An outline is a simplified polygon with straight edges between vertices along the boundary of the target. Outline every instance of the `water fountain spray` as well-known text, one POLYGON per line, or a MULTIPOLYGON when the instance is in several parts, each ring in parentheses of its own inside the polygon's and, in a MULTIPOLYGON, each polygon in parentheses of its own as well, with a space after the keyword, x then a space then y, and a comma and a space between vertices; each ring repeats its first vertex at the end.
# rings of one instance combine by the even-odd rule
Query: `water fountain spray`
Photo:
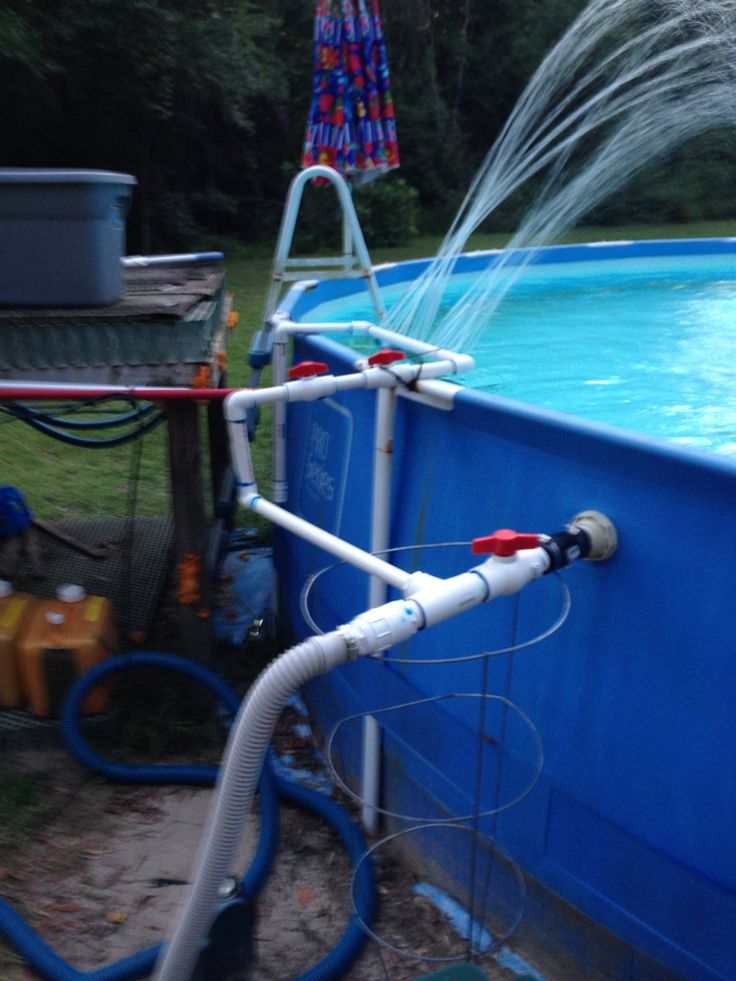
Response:
POLYGON ((736 116, 736 1, 720 0, 593 0, 544 59, 525 89, 477 173, 434 261, 389 313, 388 324, 400 332, 458 350, 471 351, 485 324, 532 255, 521 260, 515 248, 548 245, 643 169, 684 142, 717 127, 734 126, 736 116), (538 189, 532 205, 500 258, 445 315, 440 310, 444 290, 470 235, 513 193, 530 182, 538 189))

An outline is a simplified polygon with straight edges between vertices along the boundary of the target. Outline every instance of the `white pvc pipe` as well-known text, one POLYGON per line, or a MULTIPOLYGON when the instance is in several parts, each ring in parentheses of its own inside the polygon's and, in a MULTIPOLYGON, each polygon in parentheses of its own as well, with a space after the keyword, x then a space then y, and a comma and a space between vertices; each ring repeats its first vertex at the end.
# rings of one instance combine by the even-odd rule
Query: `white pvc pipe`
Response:
MULTIPOLYGON (((424 364, 396 363, 388 370, 359 363, 361 372, 341 376, 320 376, 291 383, 286 381, 286 338, 295 334, 328 330, 335 325, 323 324, 300 325, 286 319, 273 317, 273 387, 232 397, 226 404, 226 418, 231 422, 253 404, 275 403, 273 426, 273 504, 258 495, 247 436, 233 442, 241 503, 334 555, 370 573, 369 606, 374 607, 385 603, 387 583, 404 588, 407 579, 391 565, 375 558, 279 507, 289 498, 286 471, 286 402, 302 398, 311 400, 352 388, 378 388, 376 412, 370 553, 382 552, 388 545, 394 421, 396 409, 396 387, 400 384, 431 384, 431 379, 468 370, 474 366, 473 358, 434 348, 363 321, 338 326, 345 332, 359 332, 371 335, 386 343, 400 344, 421 355, 431 354, 435 360, 424 364), (247 403, 245 410, 239 402, 247 403)), ((363 726, 362 790, 362 820, 368 834, 376 832, 380 797, 381 733, 376 719, 366 715, 363 726)))
POLYGON ((354 321, 333 323, 327 322, 297 322, 282 318, 274 328, 274 344, 277 334, 296 335, 308 335, 320 333, 359 334, 370 336, 383 343, 396 346, 417 355, 431 356, 437 360, 449 362, 442 374, 459 374, 472 369, 475 365, 474 359, 468 355, 440 348, 436 346, 396 332, 367 321, 354 321))
POLYGON ((384 388, 397 388, 402 385, 410 386, 420 380, 437 378, 448 372, 448 361, 434 361, 425 363, 402 362, 391 365, 389 370, 377 365, 364 367, 352 373, 340 375, 327 374, 295 379, 262 389, 242 389, 231 393, 225 401, 226 406, 231 405, 235 413, 246 411, 253 406, 279 402, 314 401, 340 392, 361 389, 374 390, 384 388))
MULTIPOLYGON (((422 364, 404 362, 392 365, 389 371, 375 365, 346 375, 323 375, 295 380, 260 389, 244 389, 234 392, 225 399, 224 412, 236 464, 236 476, 241 484, 255 490, 255 481, 247 435, 247 411, 256 405, 273 404, 278 405, 291 401, 314 401, 345 390, 395 388, 402 385, 411 386, 420 380, 431 379, 447 373, 447 362, 434 361, 422 364), (236 431, 244 427, 245 438, 236 431)), ((285 416, 278 410, 275 422, 274 441, 276 445, 274 451, 279 463, 275 476, 285 485, 285 416)))
POLYGON ((203 941, 209 930, 221 885, 231 873, 251 809, 265 754, 277 722, 289 697, 305 683, 349 659, 351 652, 347 637, 338 630, 321 637, 314 637, 284 653, 264 671, 253 687, 234 724, 220 771, 214 802, 200 849, 199 858, 190 891, 170 942, 165 948, 156 972, 159 981, 181 981, 191 978, 203 941))
MULTIPOLYGON (((390 505, 393 455, 393 438, 397 399, 396 389, 382 389, 377 392, 374 439, 370 549, 372 553, 383 553, 389 544, 390 505)), ((386 588, 383 580, 373 580, 370 584, 368 601, 370 608, 386 602, 386 588)))
POLYGON ((409 574, 376 556, 355 546, 256 494, 246 494, 239 499, 241 504, 303 539, 372 576, 378 576, 385 582, 403 592, 410 578, 409 574))
POLYGON ((284 317, 274 329, 274 333, 289 335, 308 335, 324 333, 367 335, 372 324, 368 321, 313 322, 296 322, 284 317))
POLYGON ((381 784, 381 768, 382 746, 381 729, 378 722, 374 716, 368 714, 363 717, 362 731, 361 782, 361 818, 362 824, 367 834, 372 835, 377 834, 379 823, 379 811, 381 784))
POLYGON ((409 580, 409 575, 384 560, 349 543, 261 496, 258 492, 248 436, 247 414, 232 403, 226 402, 225 409, 236 480, 238 500, 242 507, 255 512, 345 562, 349 562, 370 575, 377 576, 398 589, 404 590, 409 580))
POLYGON ((244 393, 238 392, 226 400, 224 407, 231 447, 231 456, 236 478, 236 487, 239 503, 245 508, 260 514, 275 524, 293 533, 342 560, 350 563, 371 575, 377 576, 399 589, 404 590, 409 580, 408 574, 376 556, 350 544, 261 496, 258 492, 250 449, 247 427, 247 411, 251 403, 240 398, 244 393))
POLYGON ((452 374, 463 373, 472 369, 475 365, 474 359, 469 355, 440 348, 435 345, 422 342, 376 325, 371 325, 369 332, 372 336, 384 343, 397 345, 420 354, 428 355, 439 361, 448 362, 452 367, 444 371, 443 374, 452 374))
MULTIPOLYGON (((273 498, 276 503, 283 504, 288 500, 288 489, 286 455, 286 431, 287 421, 286 404, 285 400, 280 400, 274 405, 272 427, 272 470, 273 498)), ((272 371, 275 384, 280 385, 285 384, 287 379, 287 339, 285 335, 277 333, 274 339, 272 358, 272 371)))
MULTIPOLYGON (((370 551, 375 554, 384 552, 389 543, 390 503, 393 453, 393 439, 397 397, 395 389, 382 389, 377 392, 373 465, 371 534, 370 551)), ((381 732, 379 724, 373 716, 365 715, 363 723, 363 745, 361 778, 362 822, 367 833, 375 835, 378 825, 378 807, 380 800, 381 748, 381 732)), ((375 576, 370 579, 368 602, 369 607, 376 607, 386 602, 387 589, 385 582, 380 578, 375 576)))

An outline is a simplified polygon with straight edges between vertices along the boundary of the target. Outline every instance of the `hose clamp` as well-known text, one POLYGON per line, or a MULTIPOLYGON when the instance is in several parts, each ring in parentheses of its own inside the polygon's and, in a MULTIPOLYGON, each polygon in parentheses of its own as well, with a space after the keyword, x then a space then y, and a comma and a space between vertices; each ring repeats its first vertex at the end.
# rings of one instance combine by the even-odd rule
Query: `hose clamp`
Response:
POLYGON ((355 632, 350 629, 350 625, 346 624, 338 627, 337 631, 341 636, 345 643, 346 660, 357 660, 361 653, 361 642, 359 637, 355 632))

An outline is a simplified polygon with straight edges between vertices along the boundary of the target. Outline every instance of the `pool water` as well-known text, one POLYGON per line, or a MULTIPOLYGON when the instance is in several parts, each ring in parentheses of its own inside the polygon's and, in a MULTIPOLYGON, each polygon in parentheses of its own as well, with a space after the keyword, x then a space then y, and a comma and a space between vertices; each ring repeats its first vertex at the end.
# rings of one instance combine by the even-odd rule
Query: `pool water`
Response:
MULTIPOLYGON (((736 457, 736 255, 689 255, 554 263, 527 267, 490 318, 477 346, 472 351, 478 367, 462 381, 470 387, 603 423, 611 424, 686 445, 736 457)), ((309 320, 372 319, 372 306, 366 294, 327 302, 309 312, 309 320)), ((455 275, 444 299, 448 309, 476 278, 475 274, 455 275)), ((402 285, 382 290, 388 309, 406 287, 402 285)))

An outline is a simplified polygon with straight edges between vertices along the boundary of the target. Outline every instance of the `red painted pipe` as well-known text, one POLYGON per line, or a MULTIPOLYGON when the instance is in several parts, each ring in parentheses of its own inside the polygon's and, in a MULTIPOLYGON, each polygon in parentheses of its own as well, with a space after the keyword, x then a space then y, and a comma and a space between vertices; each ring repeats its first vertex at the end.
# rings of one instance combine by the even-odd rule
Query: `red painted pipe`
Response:
POLYGON ((95 385, 81 386, 68 385, 61 383, 54 385, 46 385, 39 383, 4 385, 0 384, 0 400, 57 400, 61 399, 80 400, 105 396, 123 395, 150 401, 187 400, 220 400, 238 389, 227 388, 157 387, 135 386, 131 387, 95 385))

